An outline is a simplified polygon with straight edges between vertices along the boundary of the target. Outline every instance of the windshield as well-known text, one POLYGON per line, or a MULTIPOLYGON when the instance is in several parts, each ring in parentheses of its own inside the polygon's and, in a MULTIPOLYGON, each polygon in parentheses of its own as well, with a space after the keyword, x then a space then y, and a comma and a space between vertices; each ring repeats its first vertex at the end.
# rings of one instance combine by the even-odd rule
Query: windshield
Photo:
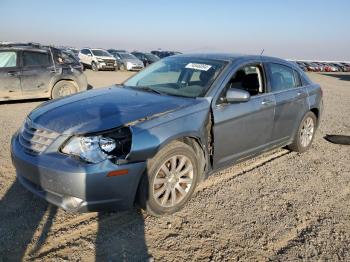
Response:
POLYGON ((226 63, 222 61, 196 58, 186 57, 168 57, 153 64, 131 78, 124 83, 126 86, 143 89, 146 87, 154 90, 158 92, 176 96, 193 97, 203 96, 222 70, 226 63))
POLYGON ((144 54, 147 59, 151 61, 158 61, 159 59, 160 58, 154 55, 149 53, 146 53, 144 54))
POLYGON ((119 53, 119 56, 123 59, 137 59, 134 55, 127 53, 119 53))
POLYGON ((92 52, 95 56, 111 56, 111 54, 106 51, 103 50, 93 49, 92 52))

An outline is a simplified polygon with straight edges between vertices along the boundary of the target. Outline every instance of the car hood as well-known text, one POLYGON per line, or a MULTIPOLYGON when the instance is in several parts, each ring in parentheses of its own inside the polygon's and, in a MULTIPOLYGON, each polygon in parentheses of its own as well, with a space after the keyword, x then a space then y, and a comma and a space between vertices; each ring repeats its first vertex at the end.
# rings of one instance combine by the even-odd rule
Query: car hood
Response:
POLYGON ((79 134, 92 133, 111 129, 142 119, 146 119, 154 116, 198 103, 197 99, 160 95, 143 91, 137 91, 133 89, 115 86, 87 91, 67 97, 46 102, 31 112, 29 117, 33 123, 37 126, 63 134, 79 134))

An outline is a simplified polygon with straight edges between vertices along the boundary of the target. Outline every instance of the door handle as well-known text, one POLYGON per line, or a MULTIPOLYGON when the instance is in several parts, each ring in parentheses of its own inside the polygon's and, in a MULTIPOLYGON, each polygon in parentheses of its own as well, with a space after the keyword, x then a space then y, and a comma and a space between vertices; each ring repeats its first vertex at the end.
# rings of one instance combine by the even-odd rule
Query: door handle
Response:
POLYGON ((273 104, 273 101, 272 100, 268 100, 266 99, 262 101, 261 104, 264 105, 269 105, 273 104))
POLYGON ((19 74, 20 73, 15 71, 11 71, 7 73, 9 76, 18 76, 19 74))

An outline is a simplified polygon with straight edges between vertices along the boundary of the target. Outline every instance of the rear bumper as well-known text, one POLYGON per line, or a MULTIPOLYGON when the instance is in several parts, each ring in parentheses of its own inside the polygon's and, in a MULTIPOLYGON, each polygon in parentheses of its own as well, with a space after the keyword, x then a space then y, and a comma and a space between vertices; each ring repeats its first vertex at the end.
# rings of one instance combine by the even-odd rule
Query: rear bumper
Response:
POLYGON ((38 196, 57 206, 61 207, 65 210, 79 212, 109 210, 123 210, 132 208, 134 204, 135 196, 140 179, 144 171, 146 166, 145 162, 134 163, 118 166, 107 160, 98 164, 86 164, 67 156, 57 153, 43 153, 39 155, 31 155, 25 152, 18 142, 17 134, 12 138, 11 147, 11 154, 14 166, 15 166, 18 179, 23 186, 38 196), (119 176, 107 177, 107 174, 112 171, 128 169, 128 174, 119 176))

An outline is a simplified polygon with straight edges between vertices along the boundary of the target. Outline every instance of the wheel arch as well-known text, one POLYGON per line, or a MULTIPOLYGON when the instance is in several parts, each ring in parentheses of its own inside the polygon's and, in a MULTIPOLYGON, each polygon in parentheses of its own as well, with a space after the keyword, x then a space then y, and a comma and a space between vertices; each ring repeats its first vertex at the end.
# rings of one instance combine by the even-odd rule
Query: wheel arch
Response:
POLYGON ((310 109, 311 112, 315 114, 317 122, 317 127, 319 124, 320 110, 318 108, 314 107, 310 109))
POLYGON ((188 145, 193 149, 196 154, 198 162, 200 174, 200 178, 199 181, 203 181, 206 178, 205 173, 207 166, 208 161, 207 160, 208 155, 205 149, 205 147, 201 141, 202 140, 198 137, 192 136, 184 136, 176 139, 174 140, 184 143, 188 145))
MULTIPOLYGON (((200 137, 191 135, 185 135, 183 136, 173 137, 172 139, 168 139, 161 144, 158 148, 156 153, 152 156, 154 157, 159 151, 168 146, 175 141, 183 143, 191 147, 194 151, 196 155, 196 157, 198 161, 199 173, 199 177, 198 182, 205 180, 206 176, 207 163, 208 163, 206 159, 208 154, 206 152, 205 147, 201 142, 201 141, 200 137)), ((143 173, 138 180, 136 190, 133 201, 135 205, 142 207, 140 208, 145 208, 145 205, 140 198, 140 192, 142 185, 143 176, 147 174, 143 173)))

